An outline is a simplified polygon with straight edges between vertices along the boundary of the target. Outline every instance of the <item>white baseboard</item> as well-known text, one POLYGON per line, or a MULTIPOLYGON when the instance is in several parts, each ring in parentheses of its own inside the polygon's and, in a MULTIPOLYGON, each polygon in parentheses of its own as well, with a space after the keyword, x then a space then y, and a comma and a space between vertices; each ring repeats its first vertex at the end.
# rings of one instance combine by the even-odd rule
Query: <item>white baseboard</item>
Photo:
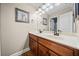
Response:
POLYGON ((30 50, 30 48, 26 48, 22 50, 11 55, 9 56, 19 56, 24 53, 30 50))

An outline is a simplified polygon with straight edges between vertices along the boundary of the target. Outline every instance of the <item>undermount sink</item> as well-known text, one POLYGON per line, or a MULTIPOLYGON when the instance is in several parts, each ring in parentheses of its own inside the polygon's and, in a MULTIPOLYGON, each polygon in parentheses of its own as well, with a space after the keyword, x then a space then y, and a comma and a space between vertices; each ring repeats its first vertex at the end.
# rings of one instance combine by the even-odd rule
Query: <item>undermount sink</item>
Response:
POLYGON ((61 39, 62 39, 62 37, 54 35, 55 34, 42 34, 45 36, 50 38, 61 39))

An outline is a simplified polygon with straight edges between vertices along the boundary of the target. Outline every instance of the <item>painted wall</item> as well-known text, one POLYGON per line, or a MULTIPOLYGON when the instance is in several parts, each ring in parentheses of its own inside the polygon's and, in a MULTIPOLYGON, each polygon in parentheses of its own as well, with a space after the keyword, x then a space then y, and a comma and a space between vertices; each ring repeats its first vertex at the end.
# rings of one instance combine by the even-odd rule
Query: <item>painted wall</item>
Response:
POLYGON ((0 56, 1 54, 1 3, 0 5, 0 56))
MULTIPOLYGON (((34 17, 33 14, 35 12, 35 8, 34 8, 31 6, 27 4, 1 4, 1 30, 2 40, 1 38, 2 42, 2 55, 10 55, 17 52, 23 50, 21 49, 28 48, 29 47, 28 42, 29 44, 28 36, 28 32, 33 31, 37 31, 37 30, 39 27, 38 27, 40 23, 41 23, 39 20, 42 20, 42 19, 41 15, 38 19, 39 19, 38 21, 38 22, 40 22, 37 27, 37 23, 37 16, 34 17), (30 23, 25 23, 15 22, 15 9, 16 7, 26 11, 30 12, 30 23)), ((42 28, 45 28, 46 30, 47 26, 41 26, 43 25, 39 26, 42 28)))

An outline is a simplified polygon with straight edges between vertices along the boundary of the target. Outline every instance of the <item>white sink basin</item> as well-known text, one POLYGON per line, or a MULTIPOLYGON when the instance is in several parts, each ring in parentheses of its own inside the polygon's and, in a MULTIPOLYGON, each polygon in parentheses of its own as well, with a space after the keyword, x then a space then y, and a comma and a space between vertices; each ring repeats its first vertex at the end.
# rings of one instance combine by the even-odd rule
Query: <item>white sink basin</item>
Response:
POLYGON ((61 42, 65 44, 66 42, 66 44, 70 44, 73 45, 73 44, 77 45, 77 43, 79 40, 78 38, 71 36, 60 35, 58 36, 50 35, 46 35, 47 37, 52 38, 51 40, 55 40, 61 42), (54 38, 55 39, 53 39, 53 38, 54 38))
POLYGON ((43 35, 50 38, 54 38, 59 40, 63 40, 66 41, 64 40, 68 41, 75 40, 79 38, 71 36, 61 35, 57 36, 53 34, 48 34, 44 33, 46 34, 41 34, 43 35))
POLYGON ((62 39, 62 37, 51 34, 42 34, 45 36, 51 38, 58 39, 62 39))

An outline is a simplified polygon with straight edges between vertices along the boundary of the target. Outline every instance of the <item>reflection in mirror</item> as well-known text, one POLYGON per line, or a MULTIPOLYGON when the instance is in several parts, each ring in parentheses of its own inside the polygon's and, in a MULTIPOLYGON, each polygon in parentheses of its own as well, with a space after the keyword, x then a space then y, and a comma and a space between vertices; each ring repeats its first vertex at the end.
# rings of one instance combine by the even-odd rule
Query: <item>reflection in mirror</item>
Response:
POLYGON ((55 18, 51 18, 50 23, 52 32, 53 30, 55 35, 56 32, 57 34, 57 17, 53 17, 55 18))
MULTIPOLYGON (((71 33, 75 32, 75 21, 74 21, 74 16, 73 16, 73 8, 74 8, 74 5, 73 4, 69 4, 69 6, 66 5, 67 8, 63 7, 63 9, 61 8, 61 10, 56 10, 56 13, 54 13, 50 15, 50 24, 49 24, 50 31, 55 31, 58 32, 59 30, 60 32, 70 32, 71 33), (54 18, 57 17, 57 19, 54 18), (56 23, 54 21, 56 21, 56 23), (55 19, 55 20, 52 19, 55 19), (69 7, 69 6, 71 6, 69 7), (63 12, 64 11, 64 12, 63 12)), ((61 7, 61 6, 60 7, 61 7)), ((54 11, 54 10, 53 11, 54 11)))
POLYGON ((77 33, 79 33, 79 3, 75 3, 74 6, 74 15, 75 27, 76 30, 74 31, 77 33))

